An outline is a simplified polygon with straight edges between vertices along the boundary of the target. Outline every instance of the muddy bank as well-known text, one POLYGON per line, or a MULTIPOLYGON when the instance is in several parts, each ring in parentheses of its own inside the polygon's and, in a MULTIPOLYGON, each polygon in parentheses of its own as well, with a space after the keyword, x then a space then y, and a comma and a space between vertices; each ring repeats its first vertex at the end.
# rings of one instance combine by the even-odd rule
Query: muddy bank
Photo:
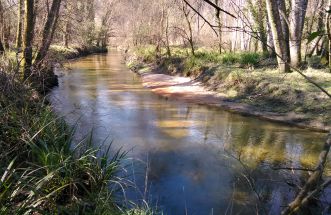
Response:
POLYGON ((143 86, 150 89, 153 92, 159 95, 167 98, 180 100, 191 103, 218 107, 226 110, 244 115, 255 116, 259 118, 304 128, 315 131, 328 132, 331 128, 331 126, 327 125, 321 121, 305 114, 299 114, 294 112, 280 113, 264 111, 252 105, 241 102, 232 101, 220 93, 211 90, 202 82, 194 80, 189 77, 174 76, 166 74, 162 74, 154 64, 144 64, 144 66, 134 67, 136 66, 130 66, 131 70, 138 74, 142 77, 143 86))

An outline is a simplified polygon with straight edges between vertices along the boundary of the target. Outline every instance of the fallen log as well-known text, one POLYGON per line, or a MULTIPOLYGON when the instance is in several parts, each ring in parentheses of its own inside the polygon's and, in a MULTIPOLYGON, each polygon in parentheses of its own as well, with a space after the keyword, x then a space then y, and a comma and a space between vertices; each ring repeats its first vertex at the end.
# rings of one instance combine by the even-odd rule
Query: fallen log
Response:
POLYGON ((319 193, 324 189, 331 184, 331 179, 328 180, 324 182, 322 181, 322 177, 325 167, 325 166, 330 149, 331 145, 331 134, 330 132, 325 143, 322 151, 319 156, 319 160, 318 164, 313 173, 309 178, 301 190, 293 201, 283 210, 282 215, 286 215, 293 214, 297 212, 302 208, 307 205, 310 201, 312 199, 319 193))

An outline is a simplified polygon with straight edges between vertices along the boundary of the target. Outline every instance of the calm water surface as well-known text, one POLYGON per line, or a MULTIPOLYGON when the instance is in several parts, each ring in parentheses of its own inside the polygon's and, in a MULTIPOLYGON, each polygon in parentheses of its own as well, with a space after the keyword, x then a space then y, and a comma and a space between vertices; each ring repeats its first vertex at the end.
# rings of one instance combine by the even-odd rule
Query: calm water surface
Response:
POLYGON ((242 116, 217 109, 164 99, 153 94, 142 87, 139 77, 129 71, 123 63, 122 57, 119 53, 113 52, 106 55, 97 55, 84 58, 70 63, 69 70, 61 69, 60 86, 51 93, 53 108, 71 124, 77 124, 78 139, 93 130, 95 145, 100 145, 107 139, 106 143, 113 141, 113 149, 121 148, 127 151, 132 163, 127 169, 127 173, 138 188, 127 192, 127 198, 136 202, 144 198, 156 206, 166 214, 176 215, 187 214, 255 214, 258 196, 270 214, 279 214, 281 208, 294 196, 291 187, 284 182, 299 183, 303 175, 299 172, 271 170, 270 166, 284 165, 297 167, 313 165, 326 135, 242 116), (253 192, 244 176, 250 175, 256 192, 253 192))

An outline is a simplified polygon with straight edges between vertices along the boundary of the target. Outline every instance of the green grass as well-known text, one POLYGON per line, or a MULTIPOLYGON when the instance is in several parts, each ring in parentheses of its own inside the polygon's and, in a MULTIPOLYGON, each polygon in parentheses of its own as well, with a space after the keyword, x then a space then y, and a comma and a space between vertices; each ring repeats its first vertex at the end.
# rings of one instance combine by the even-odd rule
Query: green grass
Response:
MULTIPOLYGON (((172 56, 170 57, 166 56, 166 52, 165 48, 161 49, 161 58, 164 60, 169 60, 177 58, 181 59, 184 63, 186 69, 198 68, 203 66, 206 64, 215 64, 232 65, 237 64, 241 67, 256 66, 262 58, 262 54, 258 53, 245 52, 241 53, 228 53, 220 54, 214 50, 210 50, 201 48, 196 50, 196 54, 194 56, 190 54, 190 50, 186 48, 174 47, 171 48, 172 56)), ((134 51, 136 56, 146 62, 152 62, 156 60, 155 46, 150 45, 148 46, 136 47, 134 51)))

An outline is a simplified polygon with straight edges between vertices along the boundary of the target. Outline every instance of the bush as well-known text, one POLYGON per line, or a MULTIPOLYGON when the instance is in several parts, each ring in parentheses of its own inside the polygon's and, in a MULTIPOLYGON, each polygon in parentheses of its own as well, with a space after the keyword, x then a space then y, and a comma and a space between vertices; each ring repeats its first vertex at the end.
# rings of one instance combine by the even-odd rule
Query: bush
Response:
POLYGON ((239 63, 244 66, 253 66, 257 65, 260 60, 260 54, 256 53, 255 53, 245 52, 247 53, 242 53, 240 54, 240 58, 239 63))
POLYGON ((208 62, 219 63, 221 61, 221 57, 219 53, 212 51, 197 51, 196 56, 194 57, 201 59, 203 61, 208 62))
POLYGON ((143 61, 150 62, 154 61, 156 56, 155 47, 156 46, 142 46, 144 47, 140 47, 136 48, 135 52, 138 57, 142 58, 143 61))
POLYGON ((231 65, 229 64, 234 64, 239 62, 239 55, 234 53, 226 53, 224 54, 223 54, 221 58, 221 62, 224 64, 231 65))

